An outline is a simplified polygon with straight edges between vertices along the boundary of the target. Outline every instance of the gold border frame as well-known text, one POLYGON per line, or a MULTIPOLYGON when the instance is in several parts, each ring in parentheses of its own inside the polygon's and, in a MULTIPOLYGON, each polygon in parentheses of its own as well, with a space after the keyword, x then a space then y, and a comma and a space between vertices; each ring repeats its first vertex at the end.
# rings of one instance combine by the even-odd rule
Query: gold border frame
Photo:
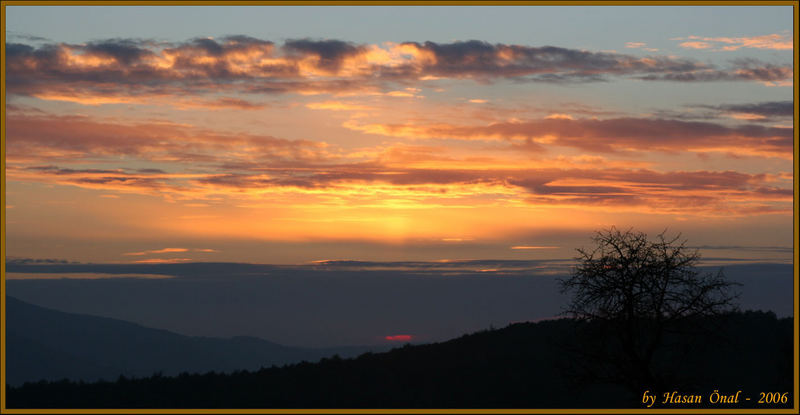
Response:
MULTIPOLYGON (((2 240, 0 244, 0 285, 2 293, 0 297, 0 361, 2 365, 0 372, 0 413, 17 414, 401 414, 405 413, 428 414, 544 414, 548 413, 591 414, 636 414, 644 412, 658 414, 688 413, 693 414, 796 414, 800 409, 800 360, 798 356, 800 352, 800 302, 798 298, 798 285, 800 272, 798 238, 798 170, 793 166, 793 323, 794 330, 793 407, 789 409, 645 409, 463 409, 10 409, 6 407, 6 324, 5 320, 6 268, 6 175, 5 171, 6 131, 2 128, 0 132, 2 195, 2 240)), ((2 0, 0 4, 0 54, 5 62, 6 6, 225 6, 538 6, 759 6, 793 6, 793 70, 793 95, 798 96, 798 28, 800 0, 751 1, 747 0, 709 1, 663 0, 570 1, 560 0, 527 1, 501 0, 496 1, 482 0, 436 0, 420 1, 398 0, 374 1, 334 0, 330 1, 306 0, 249 1, 245 0, 163 0, 110 0, 106 1, 2 0)), ((6 118, 6 82, 5 63, 0 73, 0 111, 3 127, 6 118)), ((793 120, 794 130, 793 158, 796 163, 800 153, 798 143, 798 103, 795 99, 793 120)))

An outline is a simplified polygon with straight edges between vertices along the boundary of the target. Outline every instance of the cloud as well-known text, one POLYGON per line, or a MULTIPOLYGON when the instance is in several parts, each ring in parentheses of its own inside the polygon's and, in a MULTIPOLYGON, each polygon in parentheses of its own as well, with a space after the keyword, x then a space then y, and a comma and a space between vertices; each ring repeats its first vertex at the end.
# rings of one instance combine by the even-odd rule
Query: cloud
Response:
MULTIPOLYGON (((287 140, 274 137, 245 134, 227 134, 191 126, 159 122, 129 123, 78 116, 14 115, 7 116, 7 173, 10 180, 41 181, 101 190, 154 195, 182 199, 220 197, 220 192, 234 191, 234 187, 225 185, 225 175, 235 171, 269 167, 278 171, 285 169, 289 174, 271 180, 276 185, 291 183, 294 172, 302 172, 306 165, 334 162, 339 156, 329 153, 327 144, 304 140, 287 140), (120 158, 160 163, 171 166, 170 172, 159 169, 125 168, 73 168, 53 165, 53 163, 95 163, 104 161, 120 163, 120 158)), ((261 173, 260 179, 267 180, 269 176, 261 173)))
POLYGON ((521 121, 497 122, 486 125, 457 125, 441 123, 420 125, 408 124, 360 124, 352 120, 342 124, 347 128, 372 134, 420 139, 507 140, 519 147, 532 151, 544 152, 548 146, 571 147, 591 152, 608 153, 632 151, 681 152, 732 152, 757 156, 792 158, 793 132, 792 128, 780 128, 749 124, 731 127, 715 123, 652 118, 573 119, 567 116, 551 116, 544 119, 521 121))
MULTIPOLYGON (((206 100, 200 100, 196 99, 186 100, 170 100, 164 105, 170 105, 180 109, 194 110, 195 109, 204 109, 215 110, 224 109, 247 110, 256 110, 265 108, 269 105, 262 103, 258 103, 241 99, 229 97, 218 98, 220 99, 206 100)), ((160 104, 158 101, 154 103, 160 104)))
MULTIPOLYGON (((41 181, 101 190, 110 190, 128 193, 151 194, 159 194, 163 195, 184 193, 189 190, 176 182, 192 175, 171 174, 145 174, 135 173, 122 169, 79 169, 61 168, 57 166, 26 166, 8 165, 7 174, 10 179, 15 180, 41 181)), ((109 198, 117 197, 116 195, 103 195, 100 197, 109 198)))
POLYGON ((684 105, 689 109, 675 110, 661 110, 655 111, 650 115, 656 118, 691 121, 712 121, 717 122, 723 119, 733 119, 761 123, 771 122, 782 123, 771 125, 777 128, 793 128, 790 122, 794 112, 794 103, 790 101, 772 101, 768 102, 745 103, 707 104, 684 105))
POLYGON ((134 263, 141 264, 173 264, 178 263, 189 262, 193 260, 189 258, 172 258, 168 259, 154 258, 146 259, 133 261, 134 263))
POLYGON ((343 111, 366 111, 372 108, 362 105, 349 103, 338 101, 323 101, 321 102, 313 102, 306 104, 307 108, 318 110, 343 111))
POLYGON ((625 46, 626 48, 635 49, 641 49, 650 52, 656 52, 659 50, 656 48, 651 48, 645 47, 648 45, 644 42, 626 42, 625 46))
POLYGON ((692 49, 709 49, 713 46, 711 44, 707 42, 693 41, 686 41, 688 42, 683 42, 679 45, 682 47, 692 49))
MULTIPOLYGON (((195 127, 164 122, 123 123, 113 120, 101 120, 79 116, 29 115, 7 116, 7 158, 21 160, 34 158, 40 161, 55 160, 59 161, 122 156, 135 157, 153 161, 197 163, 202 162, 249 161, 253 162, 299 160, 312 160, 324 158, 326 144, 307 140, 289 140, 268 136, 245 134, 227 134, 195 127)), ((56 172, 63 175, 70 173, 68 169, 56 172)))
POLYGON ((694 249, 713 250, 734 250, 757 251, 777 252, 786 253, 793 253, 793 247, 789 246, 753 246, 731 245, 702 245, 698 246, 693 246, 688 248, 694 249))
POLYGON ((37 258, 27 258, 11 256, 7 256, 6 259, 6 265, 50 265, 75 264, 75 262, 71 262, 67 260, 63 259, 37 258))
POLYGON ((6 280, 20 280, 24 281, 37 280, 90 280, 113 279, 169 279, 173 276, 147 273, 139 274, 117 274, 97 273, 93 272, 89 273, 71 273, 59 272, 45 273, 41 272, 31 273, 14 273, 12 272, 5 275, 6 280))
MULTIPOLYGON (((653 81, 755 81, 788 84, 792 76, 791 65, 779 65, 753 60, 723 68, 691 59, 667 56, 640 57, 618 53, 589 51, 557 47, 496 44, 475 40, 448 43, 426 42, 385 43, 380 45, 356 44, 339 40, 291 39, 278 46, 270 41, 244 36, 229 36, 218 39, 198 38, 179 43, 167 43, 136 39, 112 39, 81 44, 47 43, 35 46, 19 43, 6 43, 7 91, 12 94, 93 105, 116 103, 152 104, 155 97, 158 102, 189 106, 191 100, 185 98, 207 94, 352 93, 397 91, 397 86, 439 79, 470 79, 481 83, 507 79, 522 82, 570 83, 604 81, 618 76, 653 81)), ((261 106, 239 98, 231 97, 220 100, 205 100, 203 105, 232 108, 253 108, 261 106)))
POLYGON ((384 95, 392 97, 409 98, 423 98, 425 97, 417 94, 420 90, 416 88, 407 88, 403 90, 390 91, 384 94, 384 95))
POLYGON ((186 252, 190 250, 186 248, 165 248, 163 249, 149 250, 145 251, 126 253, 122 255, 129 256, 141 256, 155 254, 173 253, 186 252))
POLYGON ((626 75, 655 72, 660 73, 686 72, 707 69, 707 65, 692 60, 667 57, 656 57, 642 58, 616 53, 594 52, 549 46, 535 47, 516 45, 492 44, 476 40, 444 44, 429 42, 420 43, 412 42, 402 44, 412 55, 423 57, 415 62, 416 66, 415 71, 421 75, 452 78, 470 78, 483 81, 499 78, 519 78, 523 80, 542 82, 584 82, 601 80, 610 75, 626 75))
POLYGON ((574 120, 575 118, 569 114, 553 113, 545 117, 545 119, 565 119, 574 120))
POLYGON ((51 40, 47 38, 30 34, 19 32, 12 30, 6 30, 6 34, 7 38, 17 39, 29 42, 51 42, 51 40))
POLYGON ((554 246, 536 246, 521 245, 517 246, 511 246, 510 249, 513 250, 533 250, 552 249, 557 249, 560 247, 554 246))
MULTIPOLYGON (((307 193, 309 197, 330 199, 336 205, 344 203, 353 208, 361 206, 379 206, 385 200, 392 201, 391 207, 417 208, 421 199, 427 208, 455 203, 473 207, 489 201, 495 206, 502 199, 517 199, 533 205, 552 206, 580 206, 584 208, 643 211, 653 213, 672 213, 723 216, 747 214, 784 213, 791 211, 792 190, 770 175, 741 173, 730 171, 681 171, 659 172, 655 170, 593 167, 581 168, 543 168, 463 169, 404 168, 373 163, 359 167, 355 165, 306 166, 299 169, 285 168, 268 176, 258 172, 231 174, 208 174, 185 182, 176 190, 162 189, 168 196, 198 199, 210 194, 235 198, 266 199, 280 204, 282 192, 307 193)), ((97 182, 92 185, 99 189, 138 192, 148 192, 139 182, 97 182)), ((52 182, 51 175, 28 176, 28 180, 52 182)), ((75 180, 56 183, 80 186, 86 186, 84 182, 75 180)), ((130 253, 137 256, 164 251, 154 250, 130 253)))
POLYGON ((707 109, 722 113, 752 115, 751 119, 771 120, 777 118, 786 118, 794 116, 794 101, 773 101, 768 102, 737 104, 705 105, 696 105, 692 107, 707 109))
POLYGON ((735 51, 744 48, 775 50, 793 50, 793 42, 791 36, 787 34, 768 34, 768 35, 745 37, 707 37, 691 35, 686 38, 677 38, 674 40, 679 40, 688 39, 688 41, 680 43, 680 47, 696 49, 708 49, 715 48, 715 51, 735 51))
POLYGON ((754 59, 744 58, 733 60, 731 67, 725 70, 710 68, 701 70, 668 72, 636 76, 637 79, 648 81, 704 82, 725 81, 731 82, 736 81, 756 81, 768 86, 792 86, 793 69, 791 65, 779 65, 767 63, 754 59))
POLYGON ((447 44, 431 42, 419 43, 410 42, 400 45, 412 55, 419 57, 411 69, 406 65, 403 73, 416 72, 418 77, 429 76, 452 78, 470 78, 485 82, 499 78, 516 78, 523 81, 558 83, 569 82, 588 82, 604 80, 609 76, 629 76, 640 80, 687 81, 753 80, 775 82, 780 81, 787 82, 792 76, 791 66, 770 65, 756 60, 749 60, 746 64, 736 63, 731 68, 718 68, 712 65, 689 59, 665 56, 639 57, 616 53, 586 51, 549 46, 535 47, 516 45, 494 44, 474 40, 447 44))
MULTIPOLYGON (((660 171, 635 163, 614 162, 592 154, 600 152, 622 155, 648 151, 673 152, 725 152, 792 159, 792 130, 749 124, 730 126, 715 123, 643 118, 580 119, 556 118, 474 125, 443 124, 382 127, 385 134, 401 135, 412 133, 421 138, 493 139, 504 145, 505 154, 521 155, 523 150, 547 151, 560 146, 580 149, 587 153, 573 157, 537 158, 535 163, 520 163, 520 158, 457 157, 436 146, 389 146, 367 150, 332 148, 322 143, 246 134, 230 134, 184 125, 154 122, 125 124, 109 119, 36 115, 13 113, 7 117, 8 180, 38 182, 94 189, 102 192, 143 194, 193 202, 226 200, 228 205, 265 204, 284 207, 297 204, 300 197, 306 205, 358 208, 425 209, 444 206, 468 208, 523 204, 718 216, 791 212, 791 177, 728 171, 660 171), (161 162, 165 169, 113 167, 115 162, 127 167, 138 161, 161 162), (103 168, 85 167, 102 162, 103 168)), ((157 254, 159 249, 135 255, 157 254)))
POLYGON ((182 88, 214 89, 215 84, 245 81, 255 76, 268 77, 296 77, 298 70, 296 63, 280 60, 270 60, 273 56, 274 46, 272 42, 241 36, 231 36, 218 41, 205 38, 194 39, 177 45, 167 45, 146 41, 127 39, 115 39, 79 45, 61 44, 48 44, 35 48, 22 44, 7 44, 7 69, 9 90, 29 95, 42 94, 52 95, 143 96, 166 94, 179 96, 182 88))
POLYGON ((316 58, 315 65, 332 73, 336 73, 341 66, 343 61, 348 58, 357 56, 366 52, 367 48, 364 46, 359 46, 339 40, 325 40, 298 39, 294 40, 288 40, 284 43, 283 48, 291 56, 298 54, 303 57, 310 56, 316 58))
POLYGON ((84 50, 88 56, 94 57, 98 61, 88 61, 92 64, 102 62, 104 58, 118 62, 124 65, 129 65, 151 57, 153 53, 138 41, 130 39, 114 39, 98 42, 91 42, 85 45, 84 50))

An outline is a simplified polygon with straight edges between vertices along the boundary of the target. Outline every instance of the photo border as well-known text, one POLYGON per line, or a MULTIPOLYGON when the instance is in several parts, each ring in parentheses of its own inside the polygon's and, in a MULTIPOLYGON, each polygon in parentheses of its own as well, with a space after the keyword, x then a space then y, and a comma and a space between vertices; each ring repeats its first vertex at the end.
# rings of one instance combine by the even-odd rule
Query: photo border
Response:
MULTIPOLYGON (((0 298, 0 362, 2 366, 0 373, 0 413, 15 414, 405 414, 551 414, 638 414, 642 413, 665 414, 685 413, 692 414, 796 414, 800 409, 799 387, 800 383, 800 339, 798 286, 800 270, 798 262, 798 171, 795 167, 798 159, 798 102, 794 99, 793 134, 793 341, 794 356, 793 379, 793 407, 788 409, 725 408, 711 409, 678 408, 672 409, 622 408, 612 409, 436 409, 151 409, 15 409, 6 407, 6 171, 6 132, 4 127, 0 133, 2 159, 0 163, 2 184, 2 241, 0 247, 0 283, 2 294, 0 298)), ((328 6, 523 6, 793 6, 793 95, 798 96, 798 15, 799 1, 744 1, 740 0, 718 1, 646 1, 642 0, 592 1, 515 1, 511 0, 489 1, 484 0, 420 1, 345 1, 339 0, 317 1, 177 0, 156 1, 152 0, 71 1, 35 0, 1 0, 0 11, 1 44, 0 53, 4 63, 6 48, 6 6, 328 6)), ((0 93, 2 125, 6 126, 6 82, 5 63, 0 73, 0 93)))

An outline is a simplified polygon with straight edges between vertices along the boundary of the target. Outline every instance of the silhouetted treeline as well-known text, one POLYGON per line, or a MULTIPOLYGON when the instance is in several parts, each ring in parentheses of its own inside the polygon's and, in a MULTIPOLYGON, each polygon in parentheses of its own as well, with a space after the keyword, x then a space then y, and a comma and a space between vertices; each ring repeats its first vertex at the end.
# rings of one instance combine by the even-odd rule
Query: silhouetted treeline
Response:
MULTIPOLYGON (((502 329, 475 333, 442 343, 404 347, 377 354, 367 353, 353 359, 327 358, 318 363, 305 363, 230 374, 182 374, 176 377, 153 376, 139 379, 120 378, 114 382, 78 383, 70 381, 27 383, 20 387, 7 389, 8 408, 513 408, 642 407, 642 395, 635 396, 620 385, 603 383, 602 376, 594 377, 586 373, 603 373, 602 364, 588 371, 578 343, 591 345, 585 338, 587 324, 564 319, 531 323, 517 323, 502 329)), ((696 405, 688 404, 682 407, 792 407, 792 319, 777 319, 773 313, 747 312, 714 317, 712 321, 688 322, 686 331, 669 334, 664 345, 672 351, 660 354, 658 366, 672 369, 675 388, 682 394, 700 394, 706 397, 715 390, 727 395, 742 389, 742 402, 733 406, 696 405), (757 404, 760 392, 788 392, 788 404, 775 406, 757 404), (711 336, 701 335, 691 329, 699 324, 715 328, 711 336), (752 401, 743 401, 744 396, 752 397, 752 401)), ((650 391, 658 393, 659 404, 665 391, 650 391)), ((677 407, 673 405, 657 405, 662 408, 677 407)))

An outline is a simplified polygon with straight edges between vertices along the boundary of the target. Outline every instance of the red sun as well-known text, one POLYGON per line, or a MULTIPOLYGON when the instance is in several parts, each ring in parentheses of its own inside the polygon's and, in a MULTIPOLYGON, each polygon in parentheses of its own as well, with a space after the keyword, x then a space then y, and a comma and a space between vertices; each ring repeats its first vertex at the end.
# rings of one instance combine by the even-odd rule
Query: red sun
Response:
POLYGON ((413 336, 411 335, 407 335, 404 334, 400 335, 395 335, 385 336, 385 340, 392 341, 408 341, 412 340, 413 336))

